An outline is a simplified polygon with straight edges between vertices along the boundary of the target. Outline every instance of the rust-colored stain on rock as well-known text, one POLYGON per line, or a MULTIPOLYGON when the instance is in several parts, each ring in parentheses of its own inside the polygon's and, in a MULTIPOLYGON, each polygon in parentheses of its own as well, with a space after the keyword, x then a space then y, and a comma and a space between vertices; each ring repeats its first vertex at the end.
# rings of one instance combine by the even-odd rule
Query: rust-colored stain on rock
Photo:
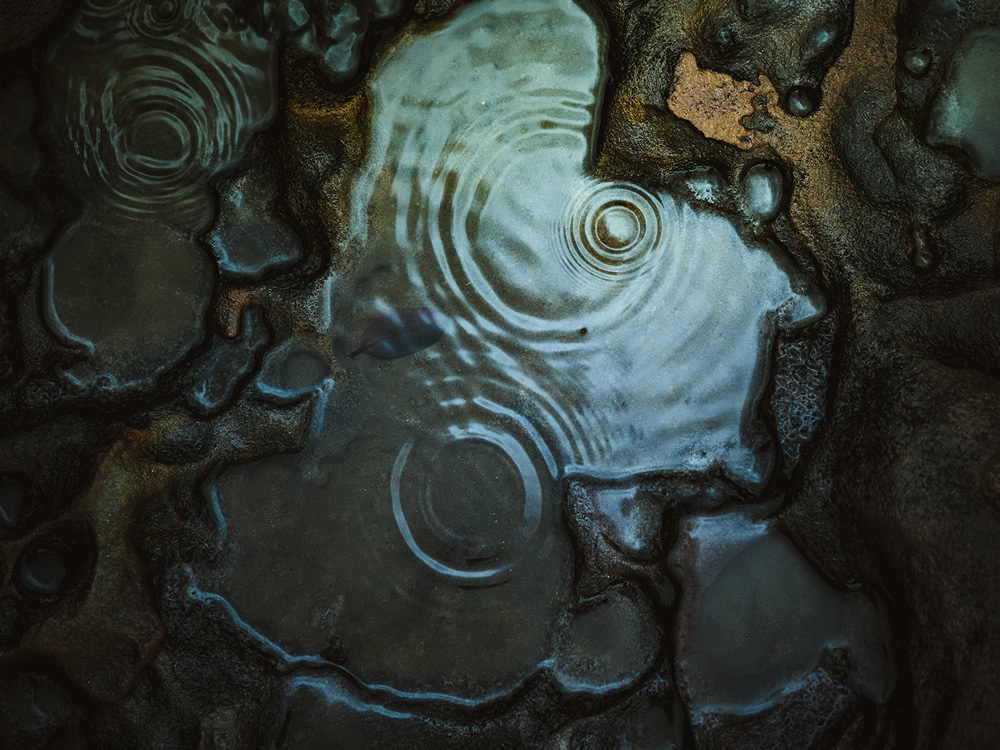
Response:
POLYGON ((769 108, 776 105, 776 91, 765 76, 761 76, 761 84, 735 80, 729 75, 701 69, 692 53, 686 51, 677 63, 668 103, 670 110, 678 117, 691 123, 707 137, 744 150, 752 149, 759 134, 744 127, 741 121, 754 113, 754 98, 767 97, 769 108))

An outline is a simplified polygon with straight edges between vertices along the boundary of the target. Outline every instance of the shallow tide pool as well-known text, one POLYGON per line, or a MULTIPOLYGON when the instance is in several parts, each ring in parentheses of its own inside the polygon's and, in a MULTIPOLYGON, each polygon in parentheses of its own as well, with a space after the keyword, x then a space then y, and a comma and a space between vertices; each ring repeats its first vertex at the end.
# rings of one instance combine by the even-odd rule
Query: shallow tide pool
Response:
POLYGON ((661 655, 662 626, 643 590, 617 587, 586 605, 573 594, 573 553, 561 510, 564 481, 571 475, 618 481, 649 472, 698 480, 706 472, 748 492, 761 489, 771 472, 774 448, 756 416, 776 329, 812 323, 823 312, 820 297, 797 292, 776 250, 748 245, 730 221, 638 184, 603 180, 589 168, 606 71, 601 37, 593 19, 573 3, 473 3, 432 33, 399 42, 379 61, 369 80, 372 113, 369 156, 353 184, 345 264, 330 279, 334 351, 345 368, 316 385, 322 395, 304 453, 228 469, 213 487, 227 525, 226 570, 207 579, 254 628, 292 654, 325 655, 364 681, 407 693, 478 699, 512 690, 538 670, 554 672, 568 691, 601 692, 635 683, 661 655))

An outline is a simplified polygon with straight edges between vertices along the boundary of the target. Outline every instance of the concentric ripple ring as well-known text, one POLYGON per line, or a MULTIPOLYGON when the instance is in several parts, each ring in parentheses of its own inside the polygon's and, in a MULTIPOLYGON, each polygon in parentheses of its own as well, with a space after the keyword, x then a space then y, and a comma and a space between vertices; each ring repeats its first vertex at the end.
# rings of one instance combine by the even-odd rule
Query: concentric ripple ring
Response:
MULTIPOLYGON (((439 574, 469 582, 485 583, 509 573, 539 528, 542 516, 543 492, 538 472, 527 451, 513 435, 475 422, 465 427, 453 426, 445 444, 453 448, 469 447, 477 445, 495 449, 519 478, 520 487, 513 492, 522 502, 514 538, 505 537, 492 540, 494 549, 487 555, 471 563, 443 559, 452 555, 432 554, 417 540, 414 524, 418 524, 442 541, 447 542, 451 531, 435 516, 433 489, 426 482, 422 483, 416 499, 421 513, 408 512, 405 504, 403 474, 417 444, 414 440, 403 445, 394 463, 390 481, 393 514, 404 542, 417 559, 439 574)), ((492 524, 483 512, 480 521, 485 528, 492 524)), ((469 508, 472 513, 481 512, 479 508, 469 508)), ((456 559, 461 551, 455 550, 456 559)))
POLYGON ((644 274, 655 266, 663 247, 669 246, 674 223, 665 220, 667 206, 655 195, 634 184, 615 182, 606 183, 588 182, 572 196, 567 207, 567 213, 563 228, 562 261, 578 276, 609 280, 623 280, 644 274))

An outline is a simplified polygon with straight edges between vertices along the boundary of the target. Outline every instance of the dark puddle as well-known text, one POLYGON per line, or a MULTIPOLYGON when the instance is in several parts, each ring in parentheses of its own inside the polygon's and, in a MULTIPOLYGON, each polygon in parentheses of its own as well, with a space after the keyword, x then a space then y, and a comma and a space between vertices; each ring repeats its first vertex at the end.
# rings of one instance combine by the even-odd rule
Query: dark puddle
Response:
MULTIPOLYGON (((338 662, 361 680, 411 694, 475 700, 511 691, 542 669, 568 692, 599 693, 627 688, 649 674, 662 654, 665 635, 657 603, 642 588, 620 582, 577 598, 572 552, 560 509, 567 474, 624 479, 638 472, 720 472, 734 485, 757 490, 768 478, 773 456, 751 429, 777 319, 796 326, 819 316, 820 301, 799 294, 769 251, 748 247, 730 222, 634 184, 597 181, 585 171, 604 79, 601 42, 591 17, 571 3, 474 3, 433 33, 402 43, 387 53, 372 76, 373 118, 369 159, 353 184, 348 242, 365 260, 331 279, 333 351, 346 369, 333 368, 319 351, 288 342, 269 355, 255 387, 260 397, 284 402, 312 394, 318 404, 304 452, 228 469, 212 488, 229 534, 220 569, 203 577, 204 584, 226 597, 246 621, 289 653, 338 662)), ((605 491, 598 504, 628 556, 650 560, 661 545, 663 507, 643 508, 648 499, 605 491)), ((758 216, 772 216, 783 201, 781 174, 765 166, 747 176, 748 202, 758 216)))

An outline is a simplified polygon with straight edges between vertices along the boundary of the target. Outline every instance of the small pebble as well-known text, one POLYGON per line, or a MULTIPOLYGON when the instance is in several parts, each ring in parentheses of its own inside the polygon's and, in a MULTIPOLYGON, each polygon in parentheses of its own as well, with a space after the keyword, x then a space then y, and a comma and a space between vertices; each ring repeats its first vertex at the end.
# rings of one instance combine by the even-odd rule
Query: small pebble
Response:
POLYGON ((813 112, 815 108, 815 104, 813 96, 809 90, 803 87, 795 87, 790 90, 786 97, 786 110, 794 116, 801 117, 807 116, 813 112))
POLYGON ((746 208, 748 213, 755 218, 765 221, 772 219, 776 216, 781 207, 784 195, 784 177, 780 168, 772 164, 766 163, 758 163, 748 169, 743 179, 743 191, 746 208))
POLYGON ((909 72, 915 76, 920 76, 924 74, 930 66, 931 60, 930 54, 927 50, 917 49, 910 49, 904 54, 903 61, 904 65, 909 72))
POLYGON ((821 26, 814 31, 810 40, 810 49, 813 54, 817 54, 824 51, 831 46, 837 36, 837 29, 831 26, 821 26))
POLYGON ((916 249, 912 255, 911 260, 913 266, 916 271, 921 273, 929 271, 933 267, 935 260, 933 252, 928 247, 921 247, 916 249))
POLYGON ((0 475, 0 526, 7 528, 13 528, 19 523, 20 511, 24 498, 24 488, 18 480, 12 477, 0 475))
POLYGON ((23 586, 32 593, 47 595, 58 594, 66 574, 66 568, 65 563, 61 555, 53 550, 44 548, 40 548, 28 553, 22 560, 20 567, 20 580, 23 586))

